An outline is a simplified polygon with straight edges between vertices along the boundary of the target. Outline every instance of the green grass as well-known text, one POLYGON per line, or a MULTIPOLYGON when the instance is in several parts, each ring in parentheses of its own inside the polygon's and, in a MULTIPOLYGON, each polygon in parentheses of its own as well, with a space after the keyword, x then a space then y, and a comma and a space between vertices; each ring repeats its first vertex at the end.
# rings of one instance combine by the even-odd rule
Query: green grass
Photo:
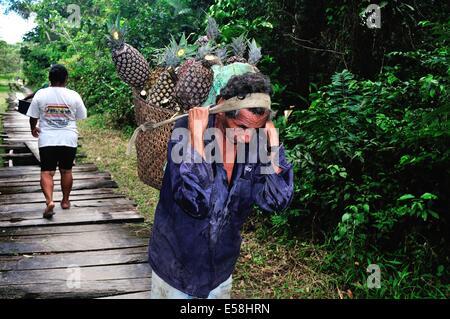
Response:
MULTIPOLYGON (((324 273, 321 268, 327 253, 322 247, 306 242, 296 241, 282 242, 274 236, 261 216, 253 216, 246 225, 242 233, 243 241, 241 253, 233 278, 233 298, 339 298, 334 276, 324 273)), ((125 152, 129 135, 106 126, 104 119, 101 115, 94 115, 79 124, 80 133, 83 137, 82 148, 87 154, 86 162, 93 162, 102 169, 110 172, 113 178, 119 185, 118 191, 126 195, 137 203, 139 212, 145 217, 145 223, 141 226, 142 233, 148 233, 153 221, 154 212, 159 196, 158 191, 142 183, 138 177, 136 155, 126 157, 125 152)))
MULTIPOLYGON (((0 74, 0 113, 2 113, 6 111, 7 107, 6 99, 8 96, 9 88, 8 84, 11 78, 11 75, 0 74)), ((0 167, 3 167, 4 163, 3 158, 0 158, 0 167)), ((0 122, 0 133, 3 129, 3 127, 1 119, 0 122)), ((0 138, 0 144, 3 142, 2 138, 0 138)))
POLYGON ((127 138, 125 134, 117 130, 107 129, 103 124, 102 117, 98 115, 91 117, 83 122, 79 123, 80 132, 83 137, 82 144, 82 148, 88 155, 84 162, 94 162, 101 169, 109 171, 114 179, 119 185, 119 191, 131 198, 137 203, 139 212, 145 217, 146 222, 153 221, 153 213, 157 203, 159 194, 158 191, 147 186, 139 180, 137 173, 137 161, 135 156, 126 156, 127 138))
POLYGON ((8 85, 10 78, 11 80, 10 76, 6 75, 0 75, 0 112, 4 112, 6 109, 6 99, 8 95, 7 93, 9 92, 9 87, 8 85))

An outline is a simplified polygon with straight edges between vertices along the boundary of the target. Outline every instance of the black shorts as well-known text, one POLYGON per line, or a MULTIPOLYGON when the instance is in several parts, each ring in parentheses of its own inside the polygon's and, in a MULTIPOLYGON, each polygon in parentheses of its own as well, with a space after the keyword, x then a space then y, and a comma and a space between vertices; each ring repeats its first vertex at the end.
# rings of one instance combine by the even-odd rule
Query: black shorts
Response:
POLYGON ((77 149, 76 147, 58 146, 47 146, 39 148, 40 159, 41 165, 41 171, 56 171, 57 166, 61 169, 67 170, 71 170, 74 164, 77 149))

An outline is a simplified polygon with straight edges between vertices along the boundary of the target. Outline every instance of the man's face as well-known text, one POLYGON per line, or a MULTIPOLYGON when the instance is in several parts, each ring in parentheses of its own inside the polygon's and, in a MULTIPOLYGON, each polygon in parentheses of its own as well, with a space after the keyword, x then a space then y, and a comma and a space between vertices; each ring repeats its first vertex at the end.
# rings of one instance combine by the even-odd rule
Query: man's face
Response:
POLYGON ((238 125, 233 119, 227 119, 226 121, 226 125, 227 129, 232 129, 232 131, 227 130, 228 137, 233 139, 233 143, 249 143, 254 133, 254 130, 252 130, 242 125, 238 125))
POLYGON ((233 139, 233 143, 250 143, 251 139, 258 129, 264 127, 267 120, 267 115, 264 114, 260 115, 255 114, 247 109, 240 110, 237 118, 229 118, 225 116, 225 124, 226 128, 233 129, 228 136, 228 137, 233 139), (252 121, 247 119, 255 119, 252 121))

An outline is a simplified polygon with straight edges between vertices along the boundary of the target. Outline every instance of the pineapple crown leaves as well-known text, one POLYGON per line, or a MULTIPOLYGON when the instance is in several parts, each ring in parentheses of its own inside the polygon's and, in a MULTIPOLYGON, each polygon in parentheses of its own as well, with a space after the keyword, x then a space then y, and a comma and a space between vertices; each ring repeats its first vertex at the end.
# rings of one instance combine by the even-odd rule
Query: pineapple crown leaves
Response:
POLYGON ((200 59, 204 59, 206 56, 211 54, 215 49, 216 48, 212 46, 211 43, 208 43, 202 46, 198 49, 197 58, 200 59))
POLYGON ((124 42, 124 38, 126 33, 127 33, 127 30, 125 26, 121 26, 120 23, 121 18, 119 13, 115 19, 110 21, 107 23, 107 27, 109 35, 106 36, 109 45, 114 48, 117 48, 122 46, 124 42))
MULTIPOLYGON (((188 39, 190 36, 190 34, 187 38, 184 33, 183 33, 178 44, 178 49, 177 54, 181 59, 185 58, 192 57, 197 49, 197 46, 188 44, 188 39)), ((176 43, 173 39, 173 37, 171 42, 176 43)))
POLYGON ((235 38, 232 39, 232 42, 230 46, 235 56, 242 57, 243 57, 246 51, 247 46, 246 43, 246 39, 244 34, 241 34, 239 37, 235 38))
POLYGON ((221 61, 225 61, 228 57, 229 54, 228 49, 227 47, 217 47, 214 53, 221 61))
POLYGON ((165 52, 167 49, 168 48, 159 48, 154 50, 152 58, 153 63, 159 66, 164 64, 164 60, 165 52))
POLYGON ((255 65, 259 62, 262 57, 261 51, 261 47, 259 47, 254 38, 252 41, 248 41, 249 55, 248 61, 250 65, 255 65))
POLYGON ((196 60, 201 62, 204 66, 209 67, 215 64, 221 64, 222 60, 218 57, 217 52, 218 48, 217 46, 213 46, 209 41, 208 43, 204 45, 199 48, 197 53, 196 60))
POLYGON ((158 65, 163 65, 169 67, 175 67, 188 58, 195 55, 196 47, 188 44, 188 41, 184 33, 178 43, 172 35, 169 45, 163 49, 157 50, 154 60, 158 65))
POLYGON ((218 25, 216 21, 213 17, 208 17, 208 21, 206 31, 208 40, 214 42, 216 42, 217 39, 220 35, 220 33, 218 25))

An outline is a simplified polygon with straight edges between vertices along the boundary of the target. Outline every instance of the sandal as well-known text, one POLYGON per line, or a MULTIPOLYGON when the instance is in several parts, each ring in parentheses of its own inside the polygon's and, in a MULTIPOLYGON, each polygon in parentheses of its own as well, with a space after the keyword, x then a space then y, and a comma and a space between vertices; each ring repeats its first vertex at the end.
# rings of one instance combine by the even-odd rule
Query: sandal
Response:
POLYGON ((47 206, 43 214, 43 218, 49 219, 52 218, 55 213, 53 210, 55 206, 55 205, 53 202, 48 205, 47 206))

